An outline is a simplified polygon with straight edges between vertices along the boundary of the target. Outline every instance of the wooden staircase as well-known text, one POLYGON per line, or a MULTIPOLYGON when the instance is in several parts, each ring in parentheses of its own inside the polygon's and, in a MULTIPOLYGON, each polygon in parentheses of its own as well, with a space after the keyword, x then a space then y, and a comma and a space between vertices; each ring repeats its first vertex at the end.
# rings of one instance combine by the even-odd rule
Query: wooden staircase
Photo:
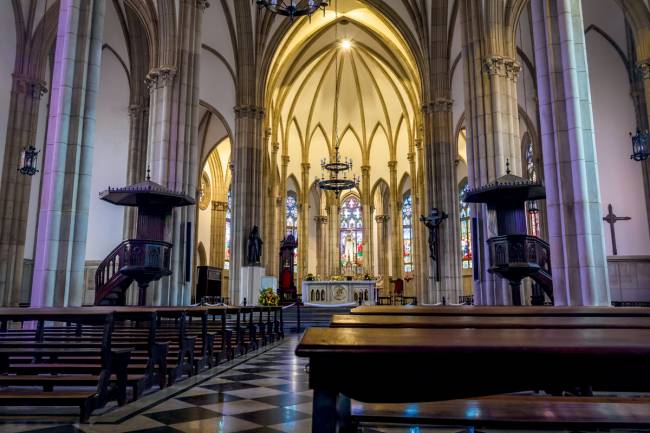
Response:
POLYGON ((95 305, 110 306, 121 306, 125 305, 125 297, 126 291, 134 279, 119 272, 126 262, 126 256, 128 240, 120 243, 102 262, 98 267, 95 274, 95 305))

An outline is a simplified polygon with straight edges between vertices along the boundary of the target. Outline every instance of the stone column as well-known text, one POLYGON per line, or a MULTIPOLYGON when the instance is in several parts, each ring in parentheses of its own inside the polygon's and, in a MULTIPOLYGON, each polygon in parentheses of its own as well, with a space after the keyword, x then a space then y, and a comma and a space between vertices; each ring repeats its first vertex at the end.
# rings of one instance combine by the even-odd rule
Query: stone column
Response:
POLYGON ((35 144, 39 106, 41 98, 46 91, 45 83, 37 78, 13 74, 13 79, 5 144, 5 151, 0 190, 0 200, 3 204, 0 209, 0 306, 18 306, 22 279, 27 218, 32 177, 20 174, 16 169, 22 149, 33 145, 39 147, 35 144))
POLYGON ((301 179, 302 187, 300 200, 298 228, 299 226, 298 237, 300 243, 298 249, 298 276, 296 284, 299 293, 301 293, 302 284, 301 283, 304 277, 308 273, 309 261, 309 196, 310 192, 309 183, 309 176, 310 164, 304 161, 301 165, 301 179))
MULTIPOLYGON (((202 0, 180 0, 178 7, 176 38, 163 44, 159 65, 148 74, 147 80, 150 90, 150 107, 147 161, 151 168, 151 179, 173 190, 182 192, 193 197, 197 196, 198 150, 199 61, 202 17, 208 2, 202 0)), ((175 209, 168 224, 166 236, 173 245, 171 264, 174 271, 170 277, 162 279, 149 290, 147 302, 156 305, 186 305, 190 303, 192 292, 193 254, 186 255, 187 243, 194 247, 192 235, 196 218, 195 205, 175 209)))
POLYGON ((392 160, 388 162, 389 169, 390 195, 390 215, 392 240, 392 244, 390 249, 392 256, 392 264, 391 275, 393 279, 402 278, 403 262, 402 250, 403 246, 402 242, 401 225, 401 204, 399 188, 397 177, 397 161, 392 160))
POLYGON ((327 271, 329 276, 334 275, 339 275, 341 272, 339 236, 340 219, 339 210, 339 198, 332 193, 328 193, 327 198, 327 203, 328 231, 328 267, 327 271))
POLYGON ((210 248, 209 261, 211 266, 223 268, 225 257, 225 238, 226 216, 228 205, 227 201, 212 201, 211 220, 210 234, 211 234, 210 248))
POLYGON ((280 211, 279 214, 278 227, 279 239, 283 239, 287 236, 286 229, 286 209, 287 189, 287 185, 288 165, 290 161, 290 157, 287 155, 282 155, 281 167, 280 174, 281 177, 280 182, 279 200, 280 202, 278 206, 280 211))
POLYGON ((264 242, 269 244, 268 252, 266 258, 266 275, 272 275, 279 276, 279 243, 282 232, 278 232, 278 214, 280 210, 277 204, 278 200, 279 191, 277 167, 277 156, 279 148, 279 142, 273 142, 270 163, 269 184, 270 182, 272 192, 268 198, 267 205, 269 208, 267 223, 269 227, 269 234, 264 242))
MULTIPOLYGON (((637 93, 640 97, 634 96, 636 109, 637 115, 641 114, 643 118, 637 121, 639 129, 650 124, 650 111, 646 108, 650 106, 650 58, 638 63, 638 70, 642 80, 635 80, 632 86, 636 87, 633 91, 633 95, 637 93)), ((641 162, 647 215, 650 215, 650 159, 641 162)), ((650 45, 650 37, 646 37, 645 45, 650 45)), ((650 226, 650 217, 648 223, 650 226)))
POLYGON ((419 193, 415 200, 417 212, 414 211, 414 231, 418 233, 420 241, 417 245, 417 263, 419 270, 416 268, 416 276, 420 285, 420 290, 418 294, 418 303, 427 303, 432 302, 433 296, 433 278, 430 267, 431 265, 428 253, 428 233, 425 226, 419 221, 419 217, 428 213, 427 199, 428 193, 428 189, 425 183, 424 165, 424 148, 421 138, 416 138, 415 143, 417 158, 417 167, 419 167, 417 180, 419 193))
POLYGON ((326 269, 326 264, 327 256, 325 252, 326 248, 327 240, 327 223, 328 219, 327 216, 320 215, 313 218, 316 223, 316 235, 317 243, 315 246, 318 252, 317 259, 317 265, 316 274, 322 278, 324 278, 327 272, 326 269))
POLYGON ((363 248, 364 272, 373 273, 373 260, 372 239, 373 235, 372 226, 372 203, 370 179, 370 165, 364 165, 360 167, 362 172, 361 181, 361 197, 362 213, 363 235, 363 248))
POLYGON ((555 305, 610 305, 610 296, 601 211, 600 195, 587 60, 581 4, 579 0, 533 0, 532 7, 536 67, 541 118, 541 131, 547 199, 546 198, 555 305))
POLYGON ((378 215, 374 217, 377 224, 377 234, 378 264, 378 271, 384 280, 384 286, 387 290, 389 287, 388 275, 389 271, 388 258, 388 250, 389 252, 388 243, 389 223, 390 217, 387 215, 378 215))
POLYGON ((85 255, 89 207, 96 105, 96 99, 99 88, 101 53, 105 4, 105 0, 61 0, 52 86, 52 95, 42 176, 42 186, 31 301, 31 306, 72 306, 81 305, 83 297, 85 255))
MULTIPOLYGON (((516 81, 520 66, 514 59, 514 34, 499 17, 505 9, 505 2, 501 0, 485 3, 463 0, 461 6, 463 37, 463 57, 465 68, 465 94, 468 170, 469 185, 473 188, 488 184, 506 173, 506 160, 510 159, 510 166, 514 174, 521 174, 519 129, 516 93, 516 81)), ((472 211, 479 223, 479 248, 474 253, 478 266, 479 280, 474 281, 474 295, 476 304, 511 304, 511 293, 507 282, 487 272, 488 264, 488 250, 486 240, 496 234, 492 225, 488 223, 488 214, 485 205, 473 205, 472 211)))
MULTIPOLYGON (((146 159, 149 109, 148 104, 131 104, 129 107, 129 152, 127 166, 127 185, 131 185, 145 180, 146 166, 146 159)), ((137 225, 137 208, 131 207, 125 207, 125 218, 123 230, 123 237, 126 239, 134 238, 136 233, 137 225)))

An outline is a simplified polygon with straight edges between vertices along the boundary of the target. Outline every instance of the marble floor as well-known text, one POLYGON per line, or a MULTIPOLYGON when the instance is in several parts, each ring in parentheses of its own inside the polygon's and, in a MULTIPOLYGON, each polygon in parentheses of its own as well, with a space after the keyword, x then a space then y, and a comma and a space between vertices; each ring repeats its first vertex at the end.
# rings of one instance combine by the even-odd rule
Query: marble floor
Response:
MULTIPOLYGON (((131 404, 92 417, 89 424, 75 423, 76 413, 52 413, 46 417, 33 415, 27 410, 24 416, 0 416, 0 433, 121 433, 126 432, 149 433, 218 433, 245 432, 249 433, 284 432, 311 433, 312 392, 308 387, 308 376, 305 371, 307 360, 294 356, 294 350, 299 338, 292 336, 273 348, 248 355, 242 359, 181 382, 174 386, 146 396, 131 404)), ((363 433, 459 433, 460 428, 441 428, 362 426, 363 433)), ((483 432, 496 433, 495 429, 483 432)))

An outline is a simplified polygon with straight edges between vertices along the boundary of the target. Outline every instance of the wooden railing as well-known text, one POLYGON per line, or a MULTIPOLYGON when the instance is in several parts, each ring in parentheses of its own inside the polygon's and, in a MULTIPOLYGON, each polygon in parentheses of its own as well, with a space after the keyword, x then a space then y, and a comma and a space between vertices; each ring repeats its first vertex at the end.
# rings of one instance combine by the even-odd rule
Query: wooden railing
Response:
POLYGON ((489 246, 489 265, 490 269, 495 269, 520 266, 529 267, 534 267, 549 274, 551 273, 550 252, 550 247, 548 243, 538 237, 526 235, 504 235, 491 238, 487 242, 489 246))

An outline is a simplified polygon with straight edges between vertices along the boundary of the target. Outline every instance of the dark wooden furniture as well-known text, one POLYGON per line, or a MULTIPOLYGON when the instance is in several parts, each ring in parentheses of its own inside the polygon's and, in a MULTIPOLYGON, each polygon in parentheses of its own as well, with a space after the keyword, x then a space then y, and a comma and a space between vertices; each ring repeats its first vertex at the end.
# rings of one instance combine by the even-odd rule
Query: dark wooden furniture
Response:
POLYGON ((222 271, 221 268, 206 266, 197 266, 197 284, 195 298, 196 303, 203 303, 205 299, 216 298, 221 299, 221 275, 222 271))
POLYGON ((605 328, 616 329, 650 329, 650 317, 606 316, 601 317, 593 316, 586 317, 570 316, 471 316, 428 316, 422 315, 416 316, 394 315, 334 315, 331 319, 330 327, 343 328, 482 328, 500 328, 523 329, 540 328, 571 329, 605 328))
POLYGON ((310 387, 314 389, 313 432, 337 432, 337 426, 345 428, 350 424, 350 399, 371 403, 405 403, 455 399, 539 389, 565 389, 569 386, 574 387, 592 386, 596 389, 623 391, 650 391, 650 376, 644 374, 650 361, 650 329, 450 329, 312 328, 307 330, 296 350, 296 355, 310 358, 310 387), (408 365, 411 377, 417 378, 417 385, 400 375, 385 375, 385 371, 400 363, 408 365), (450 371, 474 371, 478 359, 490 374, 457 375, 443 374, 450 371), (364 374, 360 374, 349 365, 364 365, 364 374))
POLYGON ((515 308, 507 306, 421 306, 359 306, 351 310, 352 315, 406 315, 445 316, 459 316, 463 315, 476 316, 570 316, 593 317, 615 316, 640 317, 650 317, 650 308, 640 307, 563 307, 559 306, 551 307, 521 307, 515 308))

